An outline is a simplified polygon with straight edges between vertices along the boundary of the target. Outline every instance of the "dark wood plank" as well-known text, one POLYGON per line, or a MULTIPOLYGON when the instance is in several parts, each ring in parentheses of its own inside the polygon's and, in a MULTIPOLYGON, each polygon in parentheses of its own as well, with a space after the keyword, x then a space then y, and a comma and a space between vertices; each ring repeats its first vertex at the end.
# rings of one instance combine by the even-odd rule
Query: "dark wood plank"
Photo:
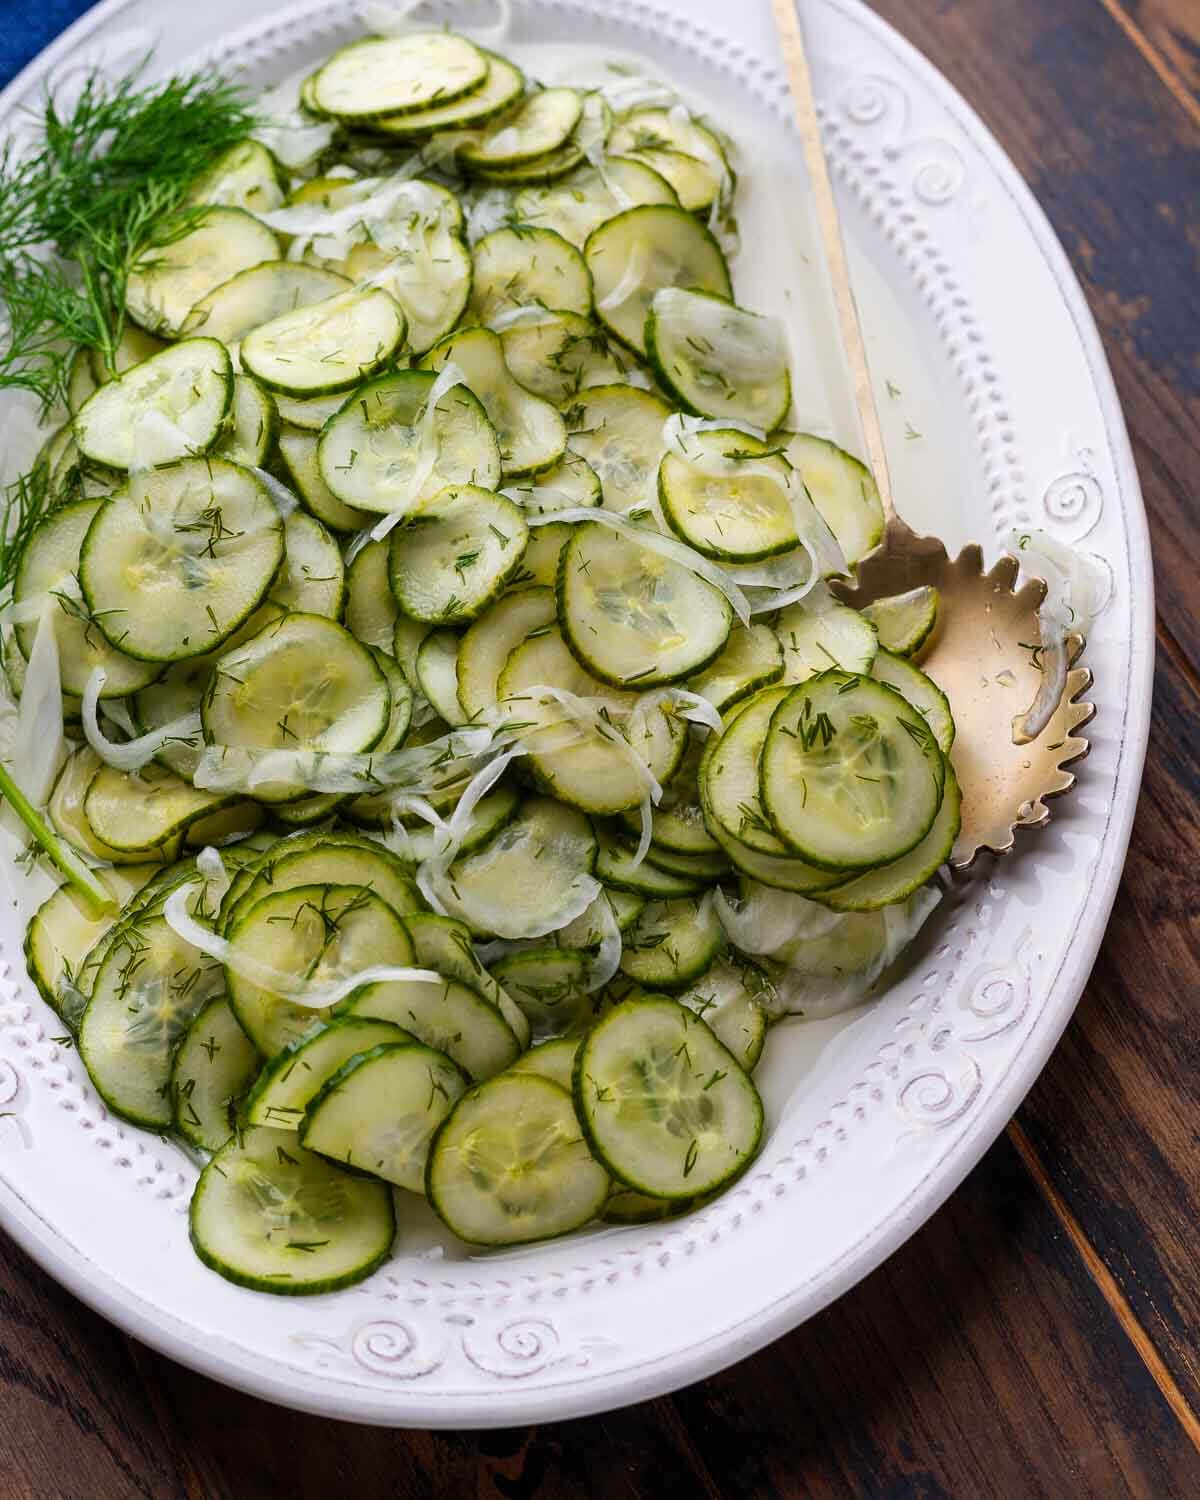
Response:
MULTIPOLYGON (((687 1391, 619 1413, 537 1429, 477 1434, 397 1433, 348 1427, 278 1410, 219 1387, 144 1350, 138 1361, 195 1472, 196 1492, 209 1500, 325 1500, 331 1494, 459 1499, 469 1495, 507 1500, 634 1500, 655 1493, 770 1500, 780 1497, 950 1496, 1005 1500, 1039 1495, 1189 1497, 1199 1460, 1104 1300, 1082 1271, 1073 1248, 1008 1143, 999 1143, 943 1212, 857 1291, 770 1349, 687 1391)), ((72 1469, 47 1469, 65 1485, 72 1469)), ((123 1491, 95 1490, 97 1500, 123 1491)))
MULTIPOLYGON (((1053 222, 1083 282, 1107 346, 1130 429, 1151 520, 1161 617, 1195 666, 1200 666, 1200 612, 1195 608, 1196 477, 1200 472, 1200 280, 1196 270, 1200 235, 1200 127, 1184 112, 1100 0, 1019 0, 948 0, 933 7, 914 0, 875 0, 875 8, 926 53, 975 106, 1013 158, 1053 222)), ((1200 13, 1193 0, 1171 0, 1177 9, 1200 13)))
POLYGON ((1111 11, 1126 18, 1148 48, 1161 59, 1164 70, 1174 76, 1200 107, 1200 9, 1190 0, 1101 0, 1111 11))
POLYGON ((7 1500, 48 1500, 52 1496, 93 1496, 100 1500, 184 1500, 186 1493, 163 1429, 141 1383, 132 1346, 124 1336, 61 1289, 4 1236, 0 1234, 0 1494, 7 1500))
MULTIPOLYGON (((1200 1154, 1197 1150, 1200 1044, 1193 1013, 1200 963, 1197 791, 1200 787, 1200 707, 1196 669, 1200 630, 1195 483, 1200 470, 1200 130, 1101 0, 1057 0, 1053 6, 995 6, 984 0, 956 0, 936 22, 911 0, 879 0, 879 5, 969 94, 1030 179, 1072 254, 1104 333, 1132 434, 1154 533, 1162 642, 1150 756, 1126 876, 1102 953, 1077 1018, 1021 1112, 1020 1120, 1054 1184, 1100 1254, 1194 1410, 1200 1413, 1200 1365, 1194 1351, 1200 1316, 1194 1229, 1200 1209, 1200 1154)), ((1200 11, 1188 0, 1148 0, 1139 11, 1168 19, 1200 28, 1200 11)))

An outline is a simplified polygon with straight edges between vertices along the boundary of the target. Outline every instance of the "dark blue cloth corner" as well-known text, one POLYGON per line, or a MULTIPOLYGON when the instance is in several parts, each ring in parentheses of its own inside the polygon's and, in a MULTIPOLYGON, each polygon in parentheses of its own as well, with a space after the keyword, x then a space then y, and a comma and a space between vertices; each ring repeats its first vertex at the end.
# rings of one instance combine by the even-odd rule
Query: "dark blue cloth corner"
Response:
POLYGON ((15 75, 69 25, 92 6, 93 0, 0 0, 0 86, 8 84, 15 75))

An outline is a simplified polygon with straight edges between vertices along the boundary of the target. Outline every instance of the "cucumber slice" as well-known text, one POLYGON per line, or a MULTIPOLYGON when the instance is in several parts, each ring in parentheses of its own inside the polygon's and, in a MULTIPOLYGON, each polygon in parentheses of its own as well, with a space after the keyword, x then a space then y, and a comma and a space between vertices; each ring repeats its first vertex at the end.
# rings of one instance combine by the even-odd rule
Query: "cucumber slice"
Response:
POLYGON ((474 1245, 508 1246, 551 1238, 580 1227, 598 1213, 608 1192, 607 1174, 592 1158, 580 1130, 570 1093, 544 1077, 519 1073, 498 1077, 464 1095, 435 1138, 428 1161, 426 1191, 433 1209, 454 1234, 474 1245))
POLYGON ((136 853, 172 843, 196 821, 240 801, 239 794, 215 794, 198 790, 168 769, 152 762, 136 773, 125 773, 105 764, 92 779, 85 794, 83 808, 85 818, 95 837, 103 844, 126 853, 136 853))
POLYGON ((678 994, 678 1001, 702 1017, 747 1073, 751 1073, 761 1057, 767 1030, 767 1012, 759 996, 770 996, 772 985, 764 971, 743 958, 718 957, 702 977, 678 994))
POLYGON ((770 433, 784 422, 791 404, 791 386, 787 345, 779 323, 703 292, 692 291, 676 286, 658 291, 647 314, 645 341, 648 358, 662 386, 684 410, 696 416, 741 421, 770 433))
POLYGON ((345 613, 345 625, 359 641, 377 650, 390 651, 401 616, 389 583, 389 544, 385 541, 371 541, 358 552, 347 569, 347 599, 345 613))
POLYGON ((431 499, 448 485, 473 485, 495 490, 501 476, 500 449, 481 402, 466 386, 457 385, 439 394, 431 410, 427 404, 437 377, 427 370, 409 370, 381 377, 360 388, 326 425, 318 447, 320 473, 331 491, 344 502, 378 514, 409 510, 416 504, 431 499))
POLYGON ((763 853, 734 838, 718 825, 713 819, 709 825, 732 865, 742 874, 772 888, 800 894, 810 894, 815 899, 818 892, 831 888, 842 878, 837 873, 815 867, 798 858, 763 853))
POLYGON ((84 599, 101 632, 115 648, 147 662, 168 662, 207 654, 227 640, 261 603, 284 557, 284 524, 263 484, 249 471, 221 459, 188 459, 166 468, 132 475, 128 487, 98 508, 81 547, 79 578, 84 599))
POLYGON ((676 1200, 655 1197, 614 1184, 600 1216, 603 1223, 625 1226, 662 1222, 682 1216, 699 1206, 698 1200, 687 1198, 676 1200))
POLYGON ((606 148, 611 154, 627 156, 655 170, 674 190, 682 207, 691 213, 706 214, 731 183, 731 175, 721 143, 715 134, 685 112, 660 108, 638 108, 621 115, 609 137, 606 148))
POLYGON ((240 1027, 225 997, 214 998, 194 1017, 177 1048, 171 1068, 170 1088, 175 1130, 192 1145, 203 1151, 219 1151, 236 1132, 238 1106, 259 1070, 260 1059, 256 1048, 240 1027))
POLYGON ((517 195, 513 208, 522 222, 554 230, 581 250, 589 234, 601 224, 629 207, 655 203, 678 204, 677 196, 665 178, 644 163, 635 159, 607 154, 602 168, 590 165, 581 167, 569 176, 548 185, 524 188, 517 195))
MULTIPOLYGON (((94 669, 103 669, 106 679, 100 693, 101 699, 122 698, 149 685, 162 669, 159 664, 136 661, 110 645, 98 628, 89 607, 79 595, 80 550, 91 523, 104 502, 97 500, 82 500, 59 505, 37 525, 22 550, 12 597, 22 604, 54 598, 59 606, 54 619, 63 693, 81 696, 94 669)), ((28 662, 37 632, 37 621, 16 623, 15 636, 22 657, 28 662)))
POLYGON ((579 908, 579 888, 589 884, 596 853, 595 837, 586 819, 576 810, 552 799, 537 797, 526 799, 515 818, 482 849, 453 862, 438 891, 448 914, 465 923, 476 937, 518 939, 540 936, 564 924, 579 908))
POLYGON ((568 448, 560 462, 546 472, 507 487, 506 493, 519 500, 523 509, 542 515, 569 508, 596 508, 602 504, 602 491, 599 477, 587 462, 568 448))
POLYGON ((863 608, 862 613, 876 628, 881 647, 899 656, 916 658, 928 641, 936 625, 940 607, 939 591, 933 586, 923 585, 905 593, 877 600, 863 608))
POLYGON ((830 441, 811 434, 787 435, 786 456, 796 468, 813 501, 833 532, 849 566, 853 567, 877 546, 883 534, 883 510, 877 487, 869 470, 859 461, 830 441))
POLYGON ((155 861, 166 866, 179 856, 179 840, 170 840, 157 848, 143 848, 130 851, 119 850, 105 844, 97 838, 84 816, 84 801, 89 785, 103 764, 89 746, 83 746, 67 758, 56 779, 47 808, 53 826, 66 841, 82 853, 115 865, 129 865, 155 861))
POLYGON ((654 484, 663 449, 662 428, 672 411, 662 400, 651 393, 624 384, 588 388, 564 411, 570 449, 582 456, 601 478, 605 508, 624 514, 637 507, 645 506, 654 484))
POLYGON ((426 1046, 446 1055, 472 1079, 485 1080, 509 1067, 522 1050, 519 1040, 497 1007, 472 986, 449 977, 442 982, 387 982, 368 985, 338 1007, 337 1016, 355 1016, 386 1020, 401 1027, 426 1046))
POLYGON ((587 953, 557 947, 535 948, 507 955, 493 965, 493 975, 522 1009, 536 1040, 559 1036, 587 1025, 594 1014, 594 999, 587 989, 591 968, 591 959, 587 953))
POLYGON ((431 349, 421 362, 422 368, 440 370, 452 361, 462 372, 465 382, 481 402, 498 440, 503 476, 507 478, 541 472, 554 467, 561 460, 566 448, 566 428, 562 416, 550 403, 524 389, 513 378, 506 365, 499 336, 487 328, 474 328, 450 335, 431 349))
POLYGON ((584 98, 573 88, 556 87, 529 94, 507 113, 490 123, 477 141, 468 143, 458 152, 458 161, 469 171, 503 169, 522 165, 556 150, 568 140, 580 119, 584 98))
POLYGON ((732 288, 726 261, 712 233, 686 209, 666 204, 650 204, 628 209, 603 223, 588 236, 583 255, 592 277, 597 315, 609 329, 639 354, 646 354, 645 331, 647 315, 656 294, 667 287, 692 288, 732 300, 732 288))
MULTIPOLYGON (((264 605, 216 652, 172 663, 158 680, 137 694, 132 701, 132 713, 139 732, 144 733, 164 726, 193 712, 198 712, 221 653, 253 637, 276 615, 264 605)), ((203 734, 198 729, 194 734, 177 737, 163 747, 155 759, 186 780, 193 779, 203 748, 203 734)))
POLYGON ((627 937, 621 960, 621 971, 636 982, 656 990, 672 991, 686 987, 709 969, 726 944, 725 933, 711 900, 692 897, 667 901, 650 901, 627 937))
POLYGON ((288 610, 340 619, 343 612, 346 592, 345 572, 340 550, 334 538, 321 522, 305 512, 297 510, 285 518, 285 556, 267 597, 267 602, 288 610))
POLYGON ((575 1103, 591 1149, 613 1177, 635 1190, 661 1198, 688 1199, 725 1185, 745 1169, 759 1149, 764 1119, 762 1101, 754 1084, 707 1024, 690 1009, 667 997, 631 998, 613 1008, 587 1035, 576 1058, 574 1078, 575 1103))
MULTIPOLYGON (((449 918, 421 912, 405 919, 420 964, 433 969, 479 993, 497 1009, 513 1032, 520 1047, 529 1046, 530 1029, 522 1011, 483 965, 473 947, 469 930, 464 924, 449 918)), ((511 821, 520 805, 516 796, 506 790, 498 795, 506 799, 503 807, 492 809, 490 816, 491 832, 476 837, 471 847, 479 848, 511 821)))
POLYGON ((867 678, 832 670, 791 690, 775 710, 762 752, 760 767, 762 802, 777 832, 804 860, 829 869, 873 866, 892 862, 913 849, 928 833, 942 801, 946 765, 926 721, 893 689, 867 678))
POLYGON ((412 1192, 423 1192, 430 1141, 459 1098, 466 1092, 470 1082, 449 1057, 426 1046, 410 1042, 384 1044, 348 1061, 325 1085, 309 1105, 299 1134, 302 1146, 412 1192))
POLYGON ((801 683, 835 667, 851 673, 870 673, 878 648, 878 639, 874 627, 857 611, 831 600, 819 584, 805 600, 787 606, 778 614, 775 630, 783 650, 784 663, 783 682, 792 684, 801 683))
POLYGON ((748 563, 793 550, 800 544, 788 491, 788 469, 769 445, 735 429, 716 429, 687 435, 688 459, 676 452, 665 453, 658 471, 658 489, 664 515, 671 529, 702 555, 722 561, 748 563))
POLYGON ((592 305, 592 280, 580 252, 554 231, 530 226, 517 226, 496 230, 480 239, 473 249, 474 283, 467 318, 484 326, 516 308, 538 305, 589 316, 592 305))
MULTIPOLYGON (((333 983, 374 966, 411 966, 413 949, 401 919, 387 903, 362 886, 310 885, 266 895, 230 925, 229 940, 242 950, 301 980, 317 985, 333 983)), ((240 1024, 267 1058, 307 1032, 316 1020, 328 1020, 328 1010, 300 1006, 274 995, 226 966, 225 973, 229 999, 240 1024)))
MULTIPOLYGON (((280 617, 247 643, 225 654, 217 665, 201 709, 205 740, 209 745, 269 750, 359 753, 373 748, 387 728, 390 712, 390 694, 386 679, 369 650, 344 628, 321 616, 293 614, 280 617)), ((305 790, 283 779, 256 786, 255 797, 267 802, 296 800, 305 790)))
MULTIPOLYGON (((31 920, 25 935, 24 950, 29 975, 45 1002, 73 1028, 78 1022, 76 978, 91 950, 118 922, 117 912, 95 917, 72 886, 62 885, 41 904, 31 920)), ((104 880, 122 906, 153 876, 158 866, 147 864, 105 871, 104 880)))
POLYGON ((221 900, 217 925, 224 935, 229 936, 230 917, 259 872, 270 867, 274 861, 302 851, 328 847, 358 846, 360 836, 351 832, 330 831, 321 833, 311 832, 291 834, 279 839, 270 839, 265 848, 256 848, 236 870, 227 891, 221 900))
POLYGON ((323 839, 297 847, 294 840, 281 840, 255 865, 237 900, 222 913, 228 930, 266 896, 304 886, 318 885, 359 886, 369 890, 401 917, 423 910, 423 901, 400 861, 389 850, 369 839, 343 833, 335 844, 323 839))
POLYGON ((500 333, 504 359, 513 377, 530 392, 559 406, 568 403, 583 388, 620 382, 634 367, 633 358, 616 344, 596 323, 574 312, 531 310, 529 316, 505 325, 500 333))
POLYGON ((948 756, 955 739, 955 726, 949 702, 946 696, 932 679, 901 657, 884 650, 878 650, 871 668, 871 675, 894 689, 922 715, 932 731, 943 754, 948 756))
POLYGON ((705 853, 681 853, 657 846, 652 841, 645 858, 661 870, 700 882, 714 883, 730 873, 730 862, 723 852, 705 853))
POLYGON ((837 912, 859 912, 872 911, 907 899, 919 888, 929 882, 948 858, 961 827, 961 793, 952 768, 948 764, 942 804, 928 834, 911 852, 895 862, 867 872, 829 890, 814 894, 813 898, 837 912))
POLYGON ((511 654, 532 632, 553 624, 556 619, 556 603, 553 589, 536 587, 523 589, 504 595, 473 623, 462 637, 456 660, 456 698, 466 718, 486 713, 500 698, 500 676, 511 654))
POLYGON ((646 794, 646 777, 632 760, 630 746, 660 784, 674 774, 685 747, 682 726, 655 707, 644 712, 640 723, 630 715, 637 703, 633 694, 618 694, 583 671, 566 646, 558 628, 544 626, 511 654, 498 682, 500 700, 511 719, 526 726, 524 736, 536 774, 555 795, 589 813, 609 813, 640 805, 646 794), (547 686, 562 689, 578 697, 600 701, 600 722, 572 721, 558 698, 535 690, 547 686), (559 744, 563 722, 574 723, 574 733, 566 746, 559 744))
POLYGON ((428 136, 439 130, 477 128, 507 110, 522 94, 526 82, 520 71, 507 60, 485 49, 480 49, 488 62, 487 76, 479 87, 449 103, 432 105, 392 117, 386 116, 372 120, 371 130, 406 139, 415 139, 428 136))
POLYGON ((431 627, 422 622, 410 620, 397 612, 392 641, 392 654, 398 665, 405 680, 411 688, 419 690, 416 667, 417 655, 421 645, 430 633, 431 627))
POLYGON ((254 330, 290 312, 319 303, 351 288, 347 278, 332 271, 296 261, 269 260, 244 270, 214 288, 194 305, 186 321, 185 332, 218 340, 228 346, 237 345, 254 330))
POLYGON ((308 1105, 349 1060, 366 1054, 378 1046, 412 1040, 407 1032, 387 1021, 341 1016, 326 1022, 315 1022, 308 1032, 276 1053, 260 1070, 244 1102, 244 1113, 247 1124, 268 1126, 281 1131, 299 1131, 308 1105))
POLYGON ((280 421, 274 399, 253 377, 238 373, 234 378, 232 403, 226 426, 213 451, 220 457, 247 467, 261 467, 268 459, 274 448, 279 435, 280 421))
POLYGON ((235 1284, 280 1295, 308 1295, 334 1291, 365 1279, 389 1257, 395 1228, 392 1194, 384 1183, 350 1175, 298 1145, 293 1134, 256 1126, 234 1136, 202 1171, 190 1208, 191 1241, 197 1256, 211 1269, 235 1284))
POLYGON ((302 432, 320 433, 330 418, 340 410, 346 399, 343 392, 303 399, 296 398, 277 391, 272 393, 282 422, 286 426, 302 432))
POLYGON ((636 895, 661 900, 684 898, 701 894, 708 883, 666 871, 644 860, 638 865, 633 864, 634 848, 605 831, 598 831, 599 848, 595 868, 596 877, 615 892, 629 892, 636 895))
POLYGON ((530 537, 522 563, 521 571, 514 580, 514 584, 528 584, 553 589, 556 583, 561 553, 574 528, 566 523, 542 524, 531 530, 530 537))
POLYGON ((250 267, 279 258, 279 244, 274 234, 248 212, 232 207, 212 207, 202 212, 188 231, 164 244, 151 244, 133 267, 126 286, 126 308, 134 321, 149 333, 171 340, 184 334, 192 308, 217 287, 250 267))
POLYGON ((510 499, 475 485, 448 486, 422 503, 392 531, 389 572, 391 589, 402 611, 411 618, 435 624, 463 623, 478 616, 502 591, 519 568, 529 532, 521 510, 510 499))
POLYGON ((213 338, 186 339, 103 386, 85 403, 73 422, 75 438, 83 457, 113 469, 127 470, 136 465, 158 465, 209 451, 221 437, 233 402, 233 373, 227 349, 213 338))
POLYGON ((222 967, 177 937, 161 916, 143 916, 121 929, 98 970, 80 1028, 78 1050, 95 1087, 107 1105, 124 1118, 151 1129, 167 1129, 173 1124, 170 1085, 171 1061, 177 1043, 197 1013, 223 989, 222 967))
POLYGON ((188 194, 189 205, 233 207, 256 215, 269 212, 281 206, 285 198, 286 181, 277 162, 269 150, 259 142, 248 139, 228 148, 194 183, 188 194))
POLYGON ((265 810, 256 802, 250 799, 242 799, 191 821, 184 834, 184 844, 187 849, 202 850, 210 846, 219 849, 233 842, 239 841, 260 829, 266 818, 265 810))
POLYGON ((777 633, 765 624, 753 624, 747 627, 735 624, 725 647, 716 659, 699 675, 689 680, 687 688, 709 701, 721 714, 783 676, 785 659, 777 633))
POLYGON ((576 138, 572 138, 554 151, 515 166, 474 169, 474 176, 480 182, 511 190, 531 184, 543 184, 556 181, 580 166, 585 161, 585 153, 576 138))
POLYGON ((789 848, 778 838, 760 800, 759 762, 774 710, 789 696, 789 686, 771 687, 755 695, 707 752, 699 773, 703 805, 712 821, 733 838, 759 853, 786 857, 789 848))
POLYGON ((311 97, 319 112, 353 123, 369 123, 378 118, 444 106, 483 87, 490 71, 487 57, 467 39, 449 32, 412 32, 393 37, 371 37, 352 43, 334 54, 314 76, 311 97))
POLYGON ((569 1092, 571 1088, 574 1062, 580 1043, 579 1038, 563 1038, 552 1039, 538 1043, 525 1053, 511 1066, 510 1073, 531 1074, 550 1080, 569 1092))
POLYGON ((302 399, 350 390, 391 362, 403 342, 407 327, 404 313, 393 297, 381 288, 356 288, 284 314, 250 332, 241 343, 240 355, 243 366, 269 389, 302 399))
POLYGON ((557 588, 559 615, 565 639, 590 672, 614 685, 643 691, 655 685, 676 682, 703 669, 721 652, 729 637, 734 615, 726 598, 715 587, 689 569, 605 527, 589 524, 577 526, 561 555, 557 588))
POLYGON ((457 666, 459 653, 459 637, 451 631, 435 631, 426 637, 418 650, 416 658, 416 673, 420 690, 440 717, 449 725, 458 726, 467 722, 468 716, 464 711, 458 696, 457 666))

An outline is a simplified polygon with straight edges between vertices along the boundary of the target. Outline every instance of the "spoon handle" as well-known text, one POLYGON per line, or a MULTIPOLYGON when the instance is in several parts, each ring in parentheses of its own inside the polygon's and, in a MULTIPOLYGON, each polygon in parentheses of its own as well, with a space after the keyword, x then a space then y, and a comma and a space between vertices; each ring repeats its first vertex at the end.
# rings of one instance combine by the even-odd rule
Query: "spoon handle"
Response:
POLYGON ((831 281, 841 335, 866 448, 868 464, 874 476, 883 505, 888 531, 892 530, 897 520, 881 423, 871 381, 865 341, 849 271, 842 228, 828 166, 823 147, 809 61, 797 8, 798 0, 771 0, 780 47, 788 76, 795 118, 814 195, 815 209, 831 281))

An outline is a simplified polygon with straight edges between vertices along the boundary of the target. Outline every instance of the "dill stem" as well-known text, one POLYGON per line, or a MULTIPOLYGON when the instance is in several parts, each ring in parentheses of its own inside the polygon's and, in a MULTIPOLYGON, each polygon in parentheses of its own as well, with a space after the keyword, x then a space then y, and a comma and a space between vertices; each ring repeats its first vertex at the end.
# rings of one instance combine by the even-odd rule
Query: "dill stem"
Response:
POLYGON ((116 911, 119 904, 97 875, 81 858, 48 824, 41 814, 23 794, 6 767, 0 761, 0 795, 7 801, 54 864, 83 899, 89 911, 97 917, 116 911))

